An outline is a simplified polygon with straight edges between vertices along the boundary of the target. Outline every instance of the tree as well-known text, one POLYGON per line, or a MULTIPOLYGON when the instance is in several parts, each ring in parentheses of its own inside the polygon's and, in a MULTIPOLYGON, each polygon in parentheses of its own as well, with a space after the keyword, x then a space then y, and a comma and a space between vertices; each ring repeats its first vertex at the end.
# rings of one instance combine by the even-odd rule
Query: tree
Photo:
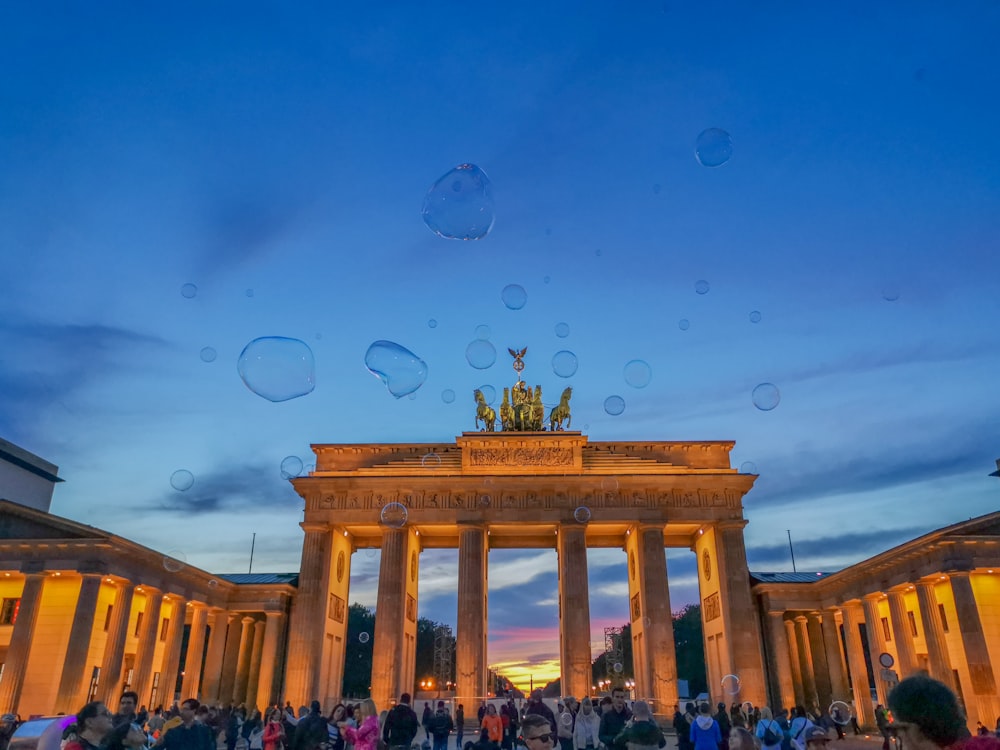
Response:
POLYGON ((688 680, 690 694, 695 695, 707 691, 707 682, 702 623, 700 604, 690 604, 673 615, 673 626, 678 678, 688 680))
POLYGON ((369 697, 370 693, 375 620, 374 613, 366 606, 356 603, 349 606, 348 613, 347 641, 345 649, 345 663, 343 685, 343 696, 353 698, 369 697))

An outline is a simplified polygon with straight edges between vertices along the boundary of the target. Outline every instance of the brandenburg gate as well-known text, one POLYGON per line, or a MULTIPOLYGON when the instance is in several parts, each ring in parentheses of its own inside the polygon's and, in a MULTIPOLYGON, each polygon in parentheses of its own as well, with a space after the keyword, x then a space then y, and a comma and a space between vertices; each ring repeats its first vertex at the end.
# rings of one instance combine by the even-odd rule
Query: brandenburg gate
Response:
POLYGON ((371 694, 380 709, 414 688, 419 559, 422 549, 458 548, 456 653, 457 699, 469 703, 487 696, 488 550, 511 548, 555 548, 558 556, 562 693, 582 696, 592 692, 587 548, 622 548, 626 553, 636 696, 650 700, 656 714, 672 713, 678 694, 665 547, 689 548, 696 553, 708 675, 712 700, 766 702, 760 630, 752 602, 743 537, 743 497, 756 478, 730 467, 731 442, 592 442, 580 432, 558 429, 549 431, 508 429, 506 417, 503 431, 465 432, 449 444, 316 444, 316 471, 292 482, 305 501, 304 538, 299 587, 291 615, 285 683, 287 697, 296 706, 317 698, 327 704, 340 697, 344 668, 351 557, 357 549, 381 548, 371 694), (739 677, 735 692, 721 686, 728 675, 739 677))

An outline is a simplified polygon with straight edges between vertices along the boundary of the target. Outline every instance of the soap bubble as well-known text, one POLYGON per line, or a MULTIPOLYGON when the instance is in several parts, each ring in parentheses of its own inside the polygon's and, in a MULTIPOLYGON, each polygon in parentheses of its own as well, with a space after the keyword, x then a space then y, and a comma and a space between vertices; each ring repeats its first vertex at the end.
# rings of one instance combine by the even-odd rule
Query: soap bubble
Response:
POLYGON ((181 295, 185 298, 190 299, 194 298, 197 294, 198 288, 195 284, 191 283, 184 283, 181 288, 181 295))
POLYGON ((740 691, 740 679, 737 675, 729 674, 723 677, 721 682, 723 691, 728 695, 737 695, 740 691))
POLYGON ((286 480, 300 476, 304 468, 302 460, 296 456, 288 456, 280 462, 280 475, 283 480, 286 480))
POLYGON ((617 478, 612 476, 602 478, 601 483, 601 488, 604 493, 608 494, 612 494, 618 491, 619 487, 619 482, 617 478))
POLYGON ((623 398, 616 395, 607 397, 604 402, 604 409, 606 413, 612 416, 617 416, 623 413, 625 409, 625 402, 623 398))
POLYGON ((749 313, 749 318, 750 322, 755 324, 761 322, 762 316, 760 312, 755 310, 749 313))
POLYGON ((422 209, 422 216, 425 223, 434 233, 446 239, 465 240, 476 240, 484 238, 492 228, 495 219, 491 183, 484 171, 472 164, 462 164, 445 174, 432 185, 425 196, 422 209))
POLYGON ((616 673, 620 673, 623 671, 623 667, 622 663, 618 662, 614 663, 613 668, 616 673))
POLYGON ((370 634, 367 632, 361 632, 358 637, 359 643, 365 644, 369 642, 370 638, 370 634))
POLYGON ((193 486, 195 479, 192 473, 185 469, 174 471, 170 478, 170 485, 176 490, 183 492, 188 490, 193 486))
POLYGON ((680 319, 678 323, 679 330, 686 331, 690 328, 690 322, 686 319, 680 319))
POLYGON ((710 289, 709 282, 705 280, 698 280, 695 285, 695 289, 696 293, 700 295, 704 295, 708 293, 710 289))
POLYGON ((480 390, 488 405, 492 405, 496 398, 496 390, 492 385, 484 384, 477 390, 480 390))
POLYGON ((654 184, 652 189, 654 194, 658 194, 662 191, 662 186, 658 183, 654 184))
POLYGON ((420 388, 427 378, 428 370, 427 364, 416 355, 404 347, 391 341, 379 340, 370 345, 365 356, 365 367, 382 381, 390 393, 398 399, 413 393, 420 388))
POLYGON ((436 320, 432 318, 428 320, 428 327, 432 329, 436 328, 438 324, 436 320))
POLYGON ((388 527, 396 529, 401 528, 406 524, 408 517, 408 510, 405 505, 398 502, 392 502, 385 505, 382 509, 380 515, 380 520, 382 524, 388 527))
POLYGON ((727 131, 717 128, 709 128, 700 133, 696 141, 695 150, 696 159, 702 166, 715 168, 723 165, 731 158, 733 146, 732 139, 727 131))
POLYGON ((215 579, 210 579, 207 584, 209 587, 216 588, 218 585, 218 581, 215 579))
POLYGON ((424 468, 438 468, 442 463, 440 455, 434 452, 430 452, 421 457, 421 466, 424 468))
POLYGON ((741 474, 757 474, 757 467, 755 463, 751 461, 747 461, 742 463, 739 470, 741 474))
POLYGON ((282 337, 262 337, 253 340, 243 349, 238 360, 238 372, 245 385, 254 393, 272 402, 280 402, 303 396, 313 391, 315 385, 314 356, 308 345, 297 339, 282 337))
POLYGON ((602 255, 602 250, 600 249, 596 249, 595 252, 595 256, 597 257, 601 257, 602 255))
POLYGON ((492 366, 496 360, 496 351, 493 345, 489 341, 482 339, 476 339, 470 343, 467 347, 465 355, 468 362, 474 369, 487 369, 492 366))
POLYGON ((584 524, 589 522, 592 514, 589 508, 585 506, 580 506, 575 509, 574 514, 574 519, 579 523, 584 524))
POLYGON ((210 363, 216 360, 217 356, 217 353, 215 349, 211 347, 203 347, 200 352, 200 358, 203 362, 210 363))
POLYGON ((446 389, 442 391, 441 396, 443 402, 449 404, 454 402, 456 397, 455 391, 451 389, 446 389))
POLYGON ((183 569, 186 563, 186 556, 181 550, 173 549, 165 553, 163 560, 163 567, 169 572, 175 573, 183 569))
POLYGON ((254 296, 254 290, 251 288, 247 288, 245 291, 245 296, 249 298, 253 298, 254 296))
POLYGON ((570 332, 570 328, 568 324, 564 322, 561 322, 555 325, 555 333, 557 337, 561 338, 565 338, 569 336, 570 332))
POLYGON ((489 326, 485 324, 479 324, 474 331, 474 335, 477 340, 488 340, 491 336, 491 330, 489 326))
POLYGON ((572 377, 577 372, 578 366, 578 361, 576 356, 573 352, 566 350, 562 350, 553 355, 552 362, 552 368, 554 373, 558 376, 564 378, 572 377))
POLYGON ((890 302, 898 301, 900 294, 899 290, 894 286, 888 285, 882 288, 882 297, 885 301, 890 302))
POLYGON ((780 393, 778 388, 772 383, 761 383, 754 388, 752 394, 752 400, 755 407, 762 411, 770 411, 777 407, 780 401, 780 393))
POLYGON ((832 702, 829 708, 829 714, 834 723, 843 726, 849 724, 852 715, 850 706, 846 702, 837 700, 832 702))
POLYGON ((548 284, 551 282, 551 277, 547 275, 544 277, 543 278, 543 283, 548 284))
POLYGON ((624 370, 624 377, 626 384, 634 388, 640 389, 646 387, 650 382, 652 374, 651 367, 644 360, 632 360, 625 365, 624 370))
POLYGON ((365 551, 365 556, 370 559, 374 559, 378 554, 378 550, 375 548, 367 548, 365 551))
POLYGON ((504 304, 508 309, 515 310, 519 310, 525 306, 527 299, 526 291, 520 285, 512 284, 504 287, 501 293, 501 298, 504 304))

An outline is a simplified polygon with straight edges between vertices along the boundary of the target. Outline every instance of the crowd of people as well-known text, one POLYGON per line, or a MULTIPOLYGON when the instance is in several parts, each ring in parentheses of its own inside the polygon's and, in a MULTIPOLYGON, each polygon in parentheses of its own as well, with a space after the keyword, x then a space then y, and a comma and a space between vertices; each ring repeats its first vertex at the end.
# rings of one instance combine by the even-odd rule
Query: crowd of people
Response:
MULTIPOLYGON (((165 710, 161 706, 150 715, 133 691, 122 693, 115 713, 99 700, 85 704, 63 735, 62 750, 223 750, 316 750, 448 750, 453 735, 457 750, 547 750, 613 750, 660 750, 669 742, 647 702, 638 699, 629 706, 621 687, 602 698, 564 696, 553 712, 537 689, 519 709, 513 699, 481 703, 468 741, 464 741, 467 724, 464 705, 457 704, 454 717, 444 701, 426 702, 419 718, 406 692, 390 710, 379 712, 371 698, 357 703, 338 703, 326 714, 317 700, 296 710, 289 704, 269 707, 263 716, 256 708, 206 706, 191 697, 165 710)), ((808 711, 801 706, 779 710, 735 703, 730 706, 687 703, 683 712, 676 706, 672 722, 678 750, 823 750, 833 738, 844 739, 844 726, 862 732, 849 712, 808 711)), ((925 750, 1000 750, 1000 717, 994 730, 980 724, 976 736, 970 734, 957 698, 947 686, 921 674, 902 681, 889 695, 888 707, 876 706, 876 722, 883 739, 883 750, 925 750)), ((4 750, 20 720, 11 713, 0 718, 0 750, 4 750)))

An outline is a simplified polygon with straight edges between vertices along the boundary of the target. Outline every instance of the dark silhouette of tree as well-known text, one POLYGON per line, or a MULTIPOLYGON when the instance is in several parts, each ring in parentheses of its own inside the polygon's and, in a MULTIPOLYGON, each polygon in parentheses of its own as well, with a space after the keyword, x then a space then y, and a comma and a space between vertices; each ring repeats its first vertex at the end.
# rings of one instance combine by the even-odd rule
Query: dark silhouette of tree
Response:
POLYGON ((371 609, 355 602, 348 607, 348 617, 347 640, 345 651, 343 693, 345 697, 356 698, 368 697, 370 694, 375 617, 371 609))
POLYGON ((673 615, 673 624, 678 678, 688 680, 690 695, 696 695, 707 691, 707 683, 701 610, 700 605, 692 603, 673 615))

